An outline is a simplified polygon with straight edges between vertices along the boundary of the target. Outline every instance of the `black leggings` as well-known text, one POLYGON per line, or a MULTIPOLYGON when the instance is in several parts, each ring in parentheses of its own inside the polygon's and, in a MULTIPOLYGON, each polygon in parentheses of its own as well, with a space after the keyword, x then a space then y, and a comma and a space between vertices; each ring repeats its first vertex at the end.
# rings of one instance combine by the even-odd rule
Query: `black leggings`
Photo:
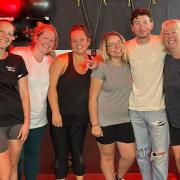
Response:
POLYGON ((86 133, 87 127, 87 125, 76 125, 70 126, 64 125, 63 127, 59 128, 55 127, 51 125, 50 129, 51 133, 52 144, 53 144, 55 152, 56 158, 58 164, 59 165, 55 167, 55 174, 57 179, 61 179, 66 177, 68 172, 68 156, 70 151, 72 158, 72 166, 74 174, 78 176, 84 175, 85 171, 85 165, 83 155, 83 150, 86 133))

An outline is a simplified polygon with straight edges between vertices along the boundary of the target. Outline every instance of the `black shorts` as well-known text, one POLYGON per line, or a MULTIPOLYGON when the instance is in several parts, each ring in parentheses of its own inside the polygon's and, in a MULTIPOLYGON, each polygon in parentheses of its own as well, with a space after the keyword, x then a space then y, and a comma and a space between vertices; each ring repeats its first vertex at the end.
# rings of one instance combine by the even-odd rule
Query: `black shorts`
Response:
POLYGON ((135 141, 134 137, 134 133, 133 128, 131 122, 126 123, 119 124, 103 127, 101 127, 103 132, 103 137, 97 137, 96 140, 98 142, 101 144, 109 144, 119 141, 117 142, 129 143, 133 143, 135 141))
POLYGON ((180 145, 180 128, 176 128, 174 127, 169 123, 170 138, 170 145, 173 146, 180 145))

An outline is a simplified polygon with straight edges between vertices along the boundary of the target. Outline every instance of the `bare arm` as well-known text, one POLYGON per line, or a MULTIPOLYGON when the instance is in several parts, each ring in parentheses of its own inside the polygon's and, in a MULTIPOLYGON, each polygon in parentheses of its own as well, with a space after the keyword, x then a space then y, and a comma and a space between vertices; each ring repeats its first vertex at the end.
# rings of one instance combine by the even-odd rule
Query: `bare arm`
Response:
POLYGON ((103 134, 100 126, 99 125, 98 114, 97 110, 98 102, 97 104, 99 93, 100 95, 101 87, 102 89, 103 80, 92 78, 91 79, 89 95, 89 107, 90 119, 92 127, 91 133, 95 136, 98 137, 103 136, 103 134))
POLYGON ((29 96, 28 83, 27 76, 26 76, 19 79, 18 84, 18 85, 20 96, 22 103, 23 110, 24 116, 24 123, 19 133, 18 137, 20 140, 21 141, 25 141, 28 135, 29 130, 30 118, 30 101, 29 96))
POLYGON ((63 126, 62 121, 61 113, 60 112, 60 108, 58 102, 57 84, 60 76, 63 74, 67 66, 68 61, 67 57, 68 59, 67 55, 62 55, 64 56, 58 56, 56 60, 51 64, 50 70, 49 81, 48 98, 52 113, 52 124, 56 127, 61 127, 63 126))

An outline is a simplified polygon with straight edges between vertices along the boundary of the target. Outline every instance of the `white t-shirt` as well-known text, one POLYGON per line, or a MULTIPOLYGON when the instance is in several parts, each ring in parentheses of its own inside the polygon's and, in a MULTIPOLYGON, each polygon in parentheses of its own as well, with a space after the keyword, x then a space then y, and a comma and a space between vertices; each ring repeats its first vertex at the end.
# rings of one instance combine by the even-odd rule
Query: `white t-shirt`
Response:
POLYGON ((22 56, 24 60, 29 74, 28 75, 28 79, 30 95, 30 102, 31 112, 30 114, 31 118, 30 125, 30 129, 41 127, 47 124, 47 95, 49 83, 49 71, 50 65, 53 59, 52 57, 48 55, 44 57, 42 62, 40 63, 35 60, 31 51, 31 49, 28 45, 27 47, 17 47, 11 52, 22 56))
POLYGON ((136 39, 135 38, 127 42, 127 54, 130 65, 132 75, 133 83, 133 87, 130 96, 129 105, 129 109, 133 110, 142 111, 150 111, 159 110, 165 108, 164 102, 163 87, 163 73, 164 59, 166 54, 165 49, 161 40, 159 36, 153 35, 152 34, 150 42, 147 43, 142 45, 137 43, 136 39))

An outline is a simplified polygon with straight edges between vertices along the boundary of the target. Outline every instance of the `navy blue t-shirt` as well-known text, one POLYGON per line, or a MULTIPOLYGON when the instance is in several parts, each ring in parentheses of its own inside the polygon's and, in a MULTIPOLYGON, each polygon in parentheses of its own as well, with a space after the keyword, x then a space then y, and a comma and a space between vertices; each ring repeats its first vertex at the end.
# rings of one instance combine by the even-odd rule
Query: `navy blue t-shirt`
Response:
POLYGON ((0 60, 0 127, 5 127, 22 123, 24 122, 24 117, 22 105, 20 96, 18 88, 18 80, 28 74, 24 61, 21 56, 15 55, 10 53, 6 59, 2 60, 0 60))
POLYGON ((164 70, 164 86, 165 100, 167 112, 168 120, 171 124, 173 126, 177 128, 180 128, 180 59, 176 60, 170 55, 167 55, 165 59, 164 70))

